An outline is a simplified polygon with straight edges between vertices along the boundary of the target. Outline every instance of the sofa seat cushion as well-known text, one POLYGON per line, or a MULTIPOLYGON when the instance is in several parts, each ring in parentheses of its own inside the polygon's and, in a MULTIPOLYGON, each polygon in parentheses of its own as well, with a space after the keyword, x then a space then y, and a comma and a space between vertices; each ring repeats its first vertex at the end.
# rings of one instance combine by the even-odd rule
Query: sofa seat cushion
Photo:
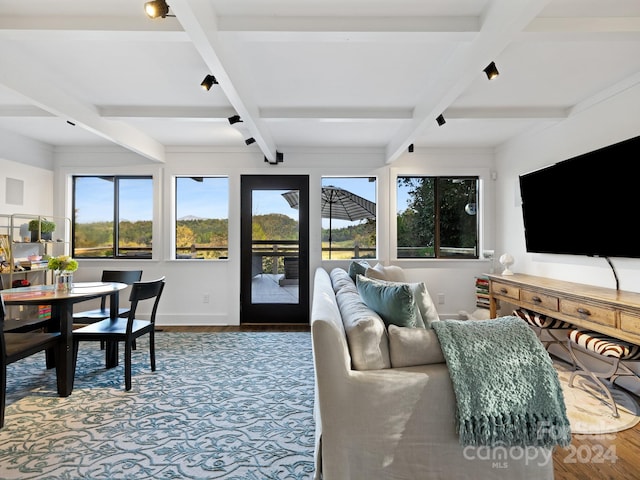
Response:
POLYGON ((345 332, 351 358, 352 368, 356 370, 373 370, 386 369, 391 367, 389 355, 389 345, 386 327, 381 317, 363 302, 356 287, 345 270, 340 268, 335 268, 330 273, 345 332))
POLYGON ((389 325, 388 330, 391 367, 394 368, 441 363, 445 361, 437 335, 433 329, 407 328, 394 325, 389 325))
POLYGON ((371 279, 360 275, 357 278, 356 286, 364 303, 381 316, 387 326, 391 324, 405 327, 418 328, 424 328, 425 326, 420 312, 416 303, 414 294, 409 284, 396 282, 389 282, 371 279))

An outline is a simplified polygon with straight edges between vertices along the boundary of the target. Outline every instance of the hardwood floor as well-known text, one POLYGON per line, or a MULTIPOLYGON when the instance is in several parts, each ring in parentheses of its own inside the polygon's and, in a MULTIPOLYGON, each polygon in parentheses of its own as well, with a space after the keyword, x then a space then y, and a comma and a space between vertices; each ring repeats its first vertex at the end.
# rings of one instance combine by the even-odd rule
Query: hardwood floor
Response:
POLYGON ((599 435, 574 435, 570 447, 566 448, 557 448, 553 455, 555 480, 581 480, 589 478, 619 480, 640 478, 640 424, 632 428, 618 433, 599 435))
MULTIPOLYGON (((553 455, 555 480, 581 480, 589 478, 612 480, 623 480, 640 479, 640 424, 633 428, 618 433, 599 435, 574 435, 570 446, 566 448, 556 448, 553 455)), ((247 325, 249 326, 199 327, 158 327, 158 330, 174 331, 219 332, 242 331, 309 331, 309 325, 247 325)))

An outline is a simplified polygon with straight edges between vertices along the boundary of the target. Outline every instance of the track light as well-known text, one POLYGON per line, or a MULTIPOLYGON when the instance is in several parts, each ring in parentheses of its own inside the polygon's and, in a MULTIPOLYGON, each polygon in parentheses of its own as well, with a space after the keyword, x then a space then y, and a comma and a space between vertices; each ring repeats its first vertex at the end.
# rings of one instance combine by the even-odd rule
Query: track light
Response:
POLYGON ((240 116, 238 115, 234 115, 228 118, 228 120, 230 125, 232 125, 236 123, 242 122, 242 120, 240 116))
POLYGON ((202 88, 207 91, 209 91, 211 87, 215 84, 218 84, 218 82, 214 76, 209 74, 204 78, 204 79, 201 84, 202 88))
POLYGON ((441 113, 436 119, 437 123, 439 126, 443 126, 446 122, 446 121, 443 115, 441 113))
POLYGON ((272 165, 276 165, 279 163, 283 163, 283 158, 284 156, 282 152, 280 152, 276 151, 276 157, 274 161, 270 161, 265 155, 264 160, 264 161, 272 165))
POLYGON ((164 18, 168 16, 172 17, 175 15, 168 15, 169 7, 165 0, 155 0, 144 3, 144 9, 146 13, 150 18, 154 19, 159 17, 164 18))
POLYGON ((499 73, 496 66, 494 62, 492 61, 484 70, 485 73, 488 79, 491 80, 495 78, 499 75, 499 73))
POLYGON ((247 146, 252 144, 255 143, 255 139, 252 137, 245 139, 245 143, 247 146))
POLYGON ((414 144, 410 144, 408 147, 408 151, 409 153, 413 153, 414 151, 414 144))

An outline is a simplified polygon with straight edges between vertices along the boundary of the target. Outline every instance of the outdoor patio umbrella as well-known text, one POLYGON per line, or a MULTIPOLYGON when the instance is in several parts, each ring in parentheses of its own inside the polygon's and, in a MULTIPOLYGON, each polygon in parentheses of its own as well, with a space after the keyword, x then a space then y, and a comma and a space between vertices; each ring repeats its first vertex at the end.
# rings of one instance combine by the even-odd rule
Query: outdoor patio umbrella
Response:
MULTIPOLYGON (((353 221, 376 218, 376 204, 360 196, 342 188, 331 186, 322 187, 321 198, 321 212, 322 218, 329 218, 329 258, 331 258, 332 232, 332 220, 336 219, 353 221)), ((282 194, 292 208, 298 209, 299 200, 298 191, 294 190, 282 194)))

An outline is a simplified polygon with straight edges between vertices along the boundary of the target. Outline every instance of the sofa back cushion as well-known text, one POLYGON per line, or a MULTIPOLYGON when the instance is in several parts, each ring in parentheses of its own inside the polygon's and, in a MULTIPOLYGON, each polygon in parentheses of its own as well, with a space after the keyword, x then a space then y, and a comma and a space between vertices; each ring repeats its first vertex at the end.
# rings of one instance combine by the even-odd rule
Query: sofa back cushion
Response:
POLYGON ((334 268, 330 274, 348 343, 352 362, 352 367, 356 370, 373 370, 390 368, 389 345, 386 327, 380 316, 363 302, 355 285, 345 270, 340 268, 334 268))
POLYGON ((433 329, 407 328, 394 325, 390 325, 388 329, 390 357, 392 368, 406 367, 439 363, 444 363, 445 361, 437 335, 433 329))

